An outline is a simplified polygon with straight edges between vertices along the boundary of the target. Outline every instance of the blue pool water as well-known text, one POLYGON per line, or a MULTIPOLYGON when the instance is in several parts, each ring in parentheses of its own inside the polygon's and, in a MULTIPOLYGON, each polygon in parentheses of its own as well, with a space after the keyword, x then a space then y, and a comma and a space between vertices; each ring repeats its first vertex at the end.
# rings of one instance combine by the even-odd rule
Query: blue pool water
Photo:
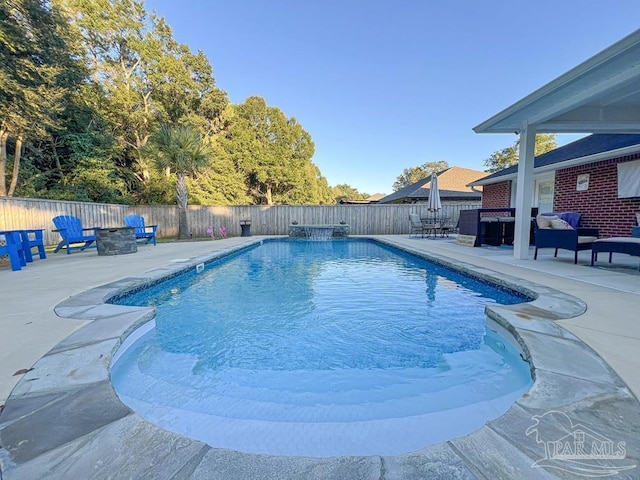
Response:
POLYGON ((209 265, 201 273, 192 272, 122 299, 117 303, 132 305, 155 305, 157 310, 156 324, 115 359, 111 379, 120 398, 147 419, 173 431, 205 441, 211 445, 256 453, 321 456, 406 453, 474 430, 503 413, 532 383, 528 367, 510 341, 487 328, 484 307, 492 303, 519 303, 526 298, 371 241, 358 240, 320 242, 275 240, 209 265))

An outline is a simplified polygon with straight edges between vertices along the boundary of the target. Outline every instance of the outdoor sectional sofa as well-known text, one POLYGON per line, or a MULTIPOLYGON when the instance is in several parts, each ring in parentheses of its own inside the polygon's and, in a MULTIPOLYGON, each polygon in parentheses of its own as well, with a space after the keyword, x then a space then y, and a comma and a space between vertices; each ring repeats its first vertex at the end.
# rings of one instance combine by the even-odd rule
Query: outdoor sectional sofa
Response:
POLYGON ((534 229, 535 245, 534 260, 537 260, 538 252, 539 248, 555 248, 554 257, 557 257, 558 249, 566 249, 574 252, 574 264, 577 264, 578 252, 584 250, 591 250, 593 243, 599 238, 599 233, 598 229, 580 227, 581 214, 574 212, 564 212, 562 213, 539 215, 532 220, 534 229))

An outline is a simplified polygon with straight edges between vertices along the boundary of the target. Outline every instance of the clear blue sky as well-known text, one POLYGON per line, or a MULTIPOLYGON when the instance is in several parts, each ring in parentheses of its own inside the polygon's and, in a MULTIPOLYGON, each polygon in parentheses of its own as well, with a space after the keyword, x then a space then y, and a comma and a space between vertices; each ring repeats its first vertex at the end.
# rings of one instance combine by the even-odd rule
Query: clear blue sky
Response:
MULTIPOLYGON (((540 0, 527 2, 490 0, 147 0, 144 5, 166 19, 178 41, 189 45, 193 51, 202 50, 210 60, 218 86, 227 92, 233 103, 242 103, 247 96, 257 95, 300 122, 311 135, 316 148, 313 160, 331 185, 346 183, 365 193, 392 193, 391 185, 405 168, 443 159, 451 165, 483 170, 483 161, 494 152, 515 142, 515 135, 477 135, 472 128, 640 27, 640 0, 540 0)), ((573 140, 578 136, 558 136, 560 145, 573 140)))

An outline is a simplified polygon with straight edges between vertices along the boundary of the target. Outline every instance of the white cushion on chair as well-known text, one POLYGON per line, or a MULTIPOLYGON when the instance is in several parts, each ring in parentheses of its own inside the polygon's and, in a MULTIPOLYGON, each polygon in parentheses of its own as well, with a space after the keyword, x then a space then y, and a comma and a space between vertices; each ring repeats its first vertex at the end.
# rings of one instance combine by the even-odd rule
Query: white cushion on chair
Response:
POLYGON ((596 239, 597 241, 598 237, 592 236, 578 236, 578 244, 582 244, 593 243, 596 239))
POLYGON ((539 228, 543 229, 547 229, 552 228, 551 224, 552 220, 557 220, 560 218, 557 216, 550 216, 540 214, 536 216, 536 222, 539 228))
POLYGON ((610 237, 608 238, 598 239, 603 242, 616 243, 640 243, 640 238, 634 237, 610 237))
POLYGON ((565 230, 573 230, 573 228, 569 223, 564 220, 557 218, 559 219, 555 219, 551 220, 551 227, 552 229, 565 230))

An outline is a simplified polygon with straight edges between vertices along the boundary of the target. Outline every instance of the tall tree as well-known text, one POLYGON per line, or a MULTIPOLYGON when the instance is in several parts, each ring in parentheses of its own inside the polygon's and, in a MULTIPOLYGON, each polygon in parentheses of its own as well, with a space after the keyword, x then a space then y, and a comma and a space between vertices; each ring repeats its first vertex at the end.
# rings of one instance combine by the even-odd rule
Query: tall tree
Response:
POLYGON ((335 203, 340 203, 340 201, 344 199, 357 200, 363 200, 370 196, 369 194, 360 192, 355 188, 347 184, 339 184, 331 188, 333 197, 335 203))
POLYGON ((169 171, 176 175, 176 200, 179 212, 179 239, 186 239, 190 237, 187 207, 188 197, 187 178, 206 165, 212 160, 213 151, 208 144, 204 142, 198 130, 192 127, 162 124, 152 138, 151 148, 155 150, 157 166, 162 170, 169 171))
POLYGON ((289 192, 286 202, 293 204, 330 204, 334 203, 332 192, 325 177, 323 177, 318 167, 313 162, 307 162, 304 166, 301 172, 302 182, 289 192))
POLYGON ((217 135, 207 137, 210 141, 214 154, 215 161, 201 170, 189 183, 190 195, 193 203, 205 205, 235 205, 251 203, 251 199, 248 195, 243 172, 239 171, 230 157, 219 144, 217 135))
POLYGON ((82 73, 75 59, 66 22, 47 0, 6 0, 0 3, 0 195, 13 195, 18 185, 21 157, 24 145, 30 139, 46 138, 48 134, 47 129, 57 125, 57 116, 62 110, 67 96, 82 79, 82 73), (10 139, 13 139, 13 166, 10 185, 8 190, 6 184, 6 168, 10 139))
POLYGON ((307 169, 314 152, 314 145, 310 136, 294 118, 287 118, 278 108, 267 106, 263 98, 254 96, 246 99, 245 103, 234 106, 235 116, 230 120, 226 137, 223 141, 223 146, 240 170, 245 173, 249 194, 257 204, 290 203, 301 196, 295 193, 304 188, 307 169))
POLYGON ((134 171, 143 189, 150 185, 151 175, 150 165, 142 150, 148 141, 152 131, 161 123, 181 124, 197 126, 204 132, 217 133, 217 121, 228 101, 225 93, 216 87, 210 64, 202 52, 193 55, 188 46, 178 43, 173 37, 172 30, 163 18, 145 12, 143 0, 56 0, 64 4, 84 40, 86 47, 85 61, 92 73, 92 80, 103 89, 104 96, 96 106, 110 123, 115 137, 119 140, 124 154, 121 158, 125 165, 134 171))
MULTIPOLYGON (((486 172, 495 172, 509 167, 518 163, 519 141, 519 137, 513 144, 501 150, 496 151, 488 158, 484 162, 486 172)), ((556 148, 557 146, 555 134, 536 134, 535 155, 540 155, 556 148)))
POLYGON ((440 172, 449 168, 448 162, 442 160, 434 162, 427 162, 419 166, 406 168, 404 169, 402 174, 398 176, 392 187, 393 191, 397 191, 420 180, 430 176, 431 174, 440 172))
POLYGON ((153 168, 155 161, 144 149, 153 133, 162 123, 195 127, 215 151, 215 164, 205 166, 194 176, 185 180, 191 190, 193 201, 203 203, 329 203, 332 197, 328 183, 312 160, 314 147, 311 137, 294 118, 288 118, 277 108, 268 106, 260 97, 251 97, 242 105, 230 106, 226 93, 216 86, 211 66, 203 52, 192 53, 188 47, 175 41, 170 27, 163 19, 145 11, 143 0, 0 0, 0 194, 13 193, 45 197, 123 203, 165 202, 172 198, 173 178, 153 168), (12 184, 7 186, 7 173, 12 184))
POLYGON ((79 91, 73 102, 68 104, 63 115, 61 128, 56 130, 49 148, 55 164, 55 172, 59 172, 58 181, 52 188, 52 192, 62 198, 75 200, 114 203, 131 203, 133 200, 130 194, 131 185, 134 181, 131 172, 118 162, 114 161, 121 154, 117 142, 109 132, 108 123, 92 108, 87 100, 93 89, 91 85, 85 85, 79 91))

